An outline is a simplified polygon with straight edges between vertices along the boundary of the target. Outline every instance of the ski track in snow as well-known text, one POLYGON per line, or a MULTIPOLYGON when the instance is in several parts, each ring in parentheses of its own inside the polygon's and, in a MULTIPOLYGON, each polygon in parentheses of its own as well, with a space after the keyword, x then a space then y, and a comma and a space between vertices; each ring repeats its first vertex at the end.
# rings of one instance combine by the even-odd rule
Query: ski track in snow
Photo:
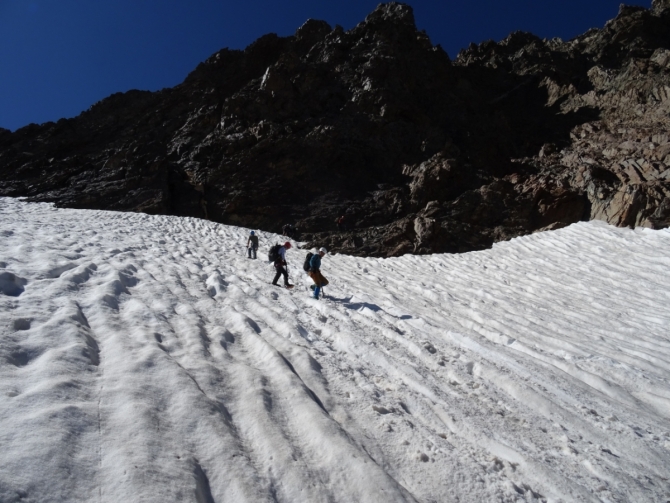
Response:
POLYGON ((491 250, 460 255, 406 256, 389 260, 332 255, 323 259, 327 298, 317 301, 308 297, 310 280, 300 269, 306 251, 293 248, 287 253, 294 291, 269 286, 274 270, 262 259, 277 236, 262 232, 258 261, 244 256, 247 230, 196 219, 98 211, 64 210, 2 198, 0 210, 0 502, 138 501, 261 502, 668 501, 670 488, 670 231, 617 229, 595 221, 500 243, 491 250))

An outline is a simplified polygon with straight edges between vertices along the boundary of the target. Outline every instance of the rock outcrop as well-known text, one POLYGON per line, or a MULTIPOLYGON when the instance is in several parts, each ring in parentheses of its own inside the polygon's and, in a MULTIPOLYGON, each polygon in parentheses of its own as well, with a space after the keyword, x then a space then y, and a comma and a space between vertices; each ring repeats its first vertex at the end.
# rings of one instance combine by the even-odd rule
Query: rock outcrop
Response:
POLYGON ((670 226, 670 6, 667 0, 654 0, 651 9, 622 6, 617 18, 570 41, 546 40, 518 31, 499 43, 488 41, 462 51, 454 61, 415 26, 411 7, 396 2, 381 5, 350 32, 310 19, 289 38, 266 34, 243 51, 221 50, 199 66, 179 86, 153 93, 136 91, 110 96, 76 118, 0 132, 0 195, 23 196, 34 201, 53 201, 59 206, 175 214, 276 231, 287 222, 297 223, 302 239, 348 253, 385 256, 407 253, 460 252, 486 248, 496 241, 589 219, 601 219, 616 225, 658 228, 670 226), (345 228, 337 231, 334 220, 345 214, 345 228))

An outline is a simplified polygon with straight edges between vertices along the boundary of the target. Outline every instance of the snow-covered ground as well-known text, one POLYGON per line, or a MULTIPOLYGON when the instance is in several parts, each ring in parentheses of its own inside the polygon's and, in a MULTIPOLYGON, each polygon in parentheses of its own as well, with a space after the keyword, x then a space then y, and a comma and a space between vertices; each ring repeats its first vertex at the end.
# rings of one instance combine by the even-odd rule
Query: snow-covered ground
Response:
POLYGON ((195 219, 55 208, 0 198, 0 498, 1 502, 309 502, 668 501, 670 494, 670 231, 617 229, 595 221, 498 244, 491 250, 461 255, 408 256, 394 259, 368 259, 336 255, 323 258, 323 272, 332 281, 325 300, 309 298, 309 279, 300 270, 305 251, 294 248, 288 254, 295 290, 269 286, 274 270, 262 259, 277 236, 262 234, 259 261, 245 258, 246 230, 195 219))

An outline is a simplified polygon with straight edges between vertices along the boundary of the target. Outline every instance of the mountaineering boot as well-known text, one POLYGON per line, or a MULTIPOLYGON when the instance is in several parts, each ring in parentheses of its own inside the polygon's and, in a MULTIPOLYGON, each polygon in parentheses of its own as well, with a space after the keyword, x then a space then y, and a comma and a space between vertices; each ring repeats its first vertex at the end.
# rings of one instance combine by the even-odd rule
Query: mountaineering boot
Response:
POLYGON ((310 288, 313 292, 316 288, 316 285, 315 284, 311 284, 313 285, 310 285, 310 288))
POLYGON ((316 286, 314 290, 313 298, 317 299, 318 301, 320 292, 320 287, 316 286))

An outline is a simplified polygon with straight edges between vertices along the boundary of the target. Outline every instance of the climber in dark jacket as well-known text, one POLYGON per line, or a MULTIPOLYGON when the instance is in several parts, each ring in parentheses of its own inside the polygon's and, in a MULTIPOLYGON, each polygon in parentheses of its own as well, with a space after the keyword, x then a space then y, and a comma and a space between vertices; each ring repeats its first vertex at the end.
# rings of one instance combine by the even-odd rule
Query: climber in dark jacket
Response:
POLYGON ((258 236, 255 235, 255 231, 252 230, 248 239, 247 245, 248 251, 248 258, 252 258, 252 252, 253 254, 253 259, 257 259, 257 252, 259 244, 258 236))
POLYGON ((278 253, 278 257, 275 261, 274 266, 276 270, 276 274, 272 282, 273 286, 278 286, 278 282, 279 278, 283 275, 284 279, 284 286, 287 288, 293 288, 293 285, 289 284, 287 266, 286 257, 285 252, 292 247, 291 243, 287 241, 284 245, 279 248, 278 253))

